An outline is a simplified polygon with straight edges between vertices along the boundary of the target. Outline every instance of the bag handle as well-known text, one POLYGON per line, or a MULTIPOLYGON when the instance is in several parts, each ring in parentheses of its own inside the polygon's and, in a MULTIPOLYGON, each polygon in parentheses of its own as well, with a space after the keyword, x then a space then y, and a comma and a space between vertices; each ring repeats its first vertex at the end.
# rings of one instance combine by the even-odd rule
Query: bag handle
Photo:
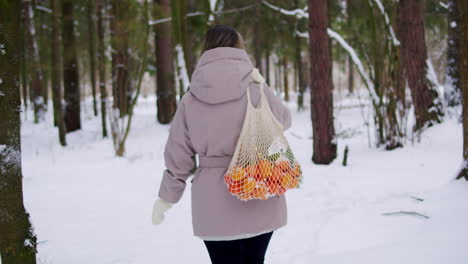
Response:
POLYGON ((248 104, 250 104, 254 109, 258 109, 264 106, 263 104, 266 103, 266 97, 264 93, 264 85, 265 81, 261 74, 259 72, 257 68, 254 68, 251 73, 252 80, 249 84, 247 88, 247 96, 248 104), (253 83, 251 82, 259 83, 260 93, 260 99, 259 106, 255 107, 253 105, 251 102, 250 91, 250 83, 253 83))

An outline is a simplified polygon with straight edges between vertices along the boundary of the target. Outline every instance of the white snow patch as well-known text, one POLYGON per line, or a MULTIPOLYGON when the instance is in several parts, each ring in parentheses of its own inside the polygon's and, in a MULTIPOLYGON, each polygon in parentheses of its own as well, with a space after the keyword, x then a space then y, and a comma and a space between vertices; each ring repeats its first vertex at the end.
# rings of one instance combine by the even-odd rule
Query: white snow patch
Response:
POLYGON ((177 59, 177 65, 179 69, 179 77, 182 81, 182 83, 184 87, 184 91, 188 91, 189 85, 190 87, 190 82, 187 71, 184 55, 184 52, 182 46, 179 44, 176 45, 177 59))
POLYGON ((446 9, 450 9, 449 8, 448 4, 445 3, 441 1, 439 1, 440 6, 441 6, 446 9))
POLYGON ((287 10, 274 5, 264 0, 265 1, 262 1, 263 4, 272 9, 280 12, 283 14, 290 16, 295 16, 300 19, 301 18, 308 18, 309 16, 307 11, 306 8, 302 9, 287 10))
POLYGON ((5 44, 0 44, 0 55, 5 55, 6 53, 5 48, 5 44))
POLYGON ((453 20, 450 24, 450 27, 453 28, 457 27, 457 23, 454 21, 453 20))
POLYGON ((4 173, 5 172, 5 168, 9 166, 18 166, 19 168, 21 161, 21 152, 12 147, 7 145, 0 145, 0 152, 2 155, 3 159, 0 160, 0 173, 4 173))

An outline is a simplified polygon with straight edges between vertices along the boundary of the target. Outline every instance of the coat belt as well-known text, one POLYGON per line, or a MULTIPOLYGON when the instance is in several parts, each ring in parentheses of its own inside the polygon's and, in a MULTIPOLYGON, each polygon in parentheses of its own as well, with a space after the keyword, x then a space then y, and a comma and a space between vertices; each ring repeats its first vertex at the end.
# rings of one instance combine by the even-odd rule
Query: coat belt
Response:
POLYGON ((231 156, 209 156, 199 155, 199 167, 202 168, 228 168, 233 157, 231 156))

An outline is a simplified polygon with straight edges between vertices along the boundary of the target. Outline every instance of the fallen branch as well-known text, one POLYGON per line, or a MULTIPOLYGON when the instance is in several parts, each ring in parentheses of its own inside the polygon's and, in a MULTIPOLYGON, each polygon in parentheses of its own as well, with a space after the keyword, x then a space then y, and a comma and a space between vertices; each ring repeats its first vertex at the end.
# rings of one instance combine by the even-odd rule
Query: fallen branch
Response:
POLYGON ((412 211, 400 211, 396 212, 392 212, 386 213, 381 214, 385 216, 398 215, 409 215, 419 217, 426 219, 428 219, 431 217, 412 211))

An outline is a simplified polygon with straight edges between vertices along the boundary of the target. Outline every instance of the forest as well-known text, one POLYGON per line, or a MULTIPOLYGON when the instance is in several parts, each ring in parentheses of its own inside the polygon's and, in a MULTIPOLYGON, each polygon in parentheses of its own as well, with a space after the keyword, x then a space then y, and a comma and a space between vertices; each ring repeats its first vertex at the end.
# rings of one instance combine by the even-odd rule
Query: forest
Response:
POLYGON ((199 242, 189 236, 190 195, 186 193, 178 209, 169 215, 166 230, 152 229, 147 216, 164 168, 162 153, 171 123, 184 94, 189 93, 192 74, 202 53, 205 33, 213 24, 231 25, 242 35, 251 61, 293 114, 293 126, 285 133, 303 166, 305 180, 302 188, 288 196, 291 205, 290 227, 278 235, 267 258, 268 263, 342 263, 346 260, 358 263, 439 263, 444 258, 450 263, 462 263, 468 256, 463 246, 468 240, 465 224, 468 219, 468 210, 456 205, 468 195, 468 0, 458 0, 154 0, 0 0, 0 264, 59 263, 150 263, 159 258, 164 263, 207 263, 208 257, 201 254, 199 242), (187 255, 175 257, 179 242, 187 249, 187 255), (346 235, 347 225, 360 228, 346 235), (437 246, 439 253, 427 253, 437 246))

